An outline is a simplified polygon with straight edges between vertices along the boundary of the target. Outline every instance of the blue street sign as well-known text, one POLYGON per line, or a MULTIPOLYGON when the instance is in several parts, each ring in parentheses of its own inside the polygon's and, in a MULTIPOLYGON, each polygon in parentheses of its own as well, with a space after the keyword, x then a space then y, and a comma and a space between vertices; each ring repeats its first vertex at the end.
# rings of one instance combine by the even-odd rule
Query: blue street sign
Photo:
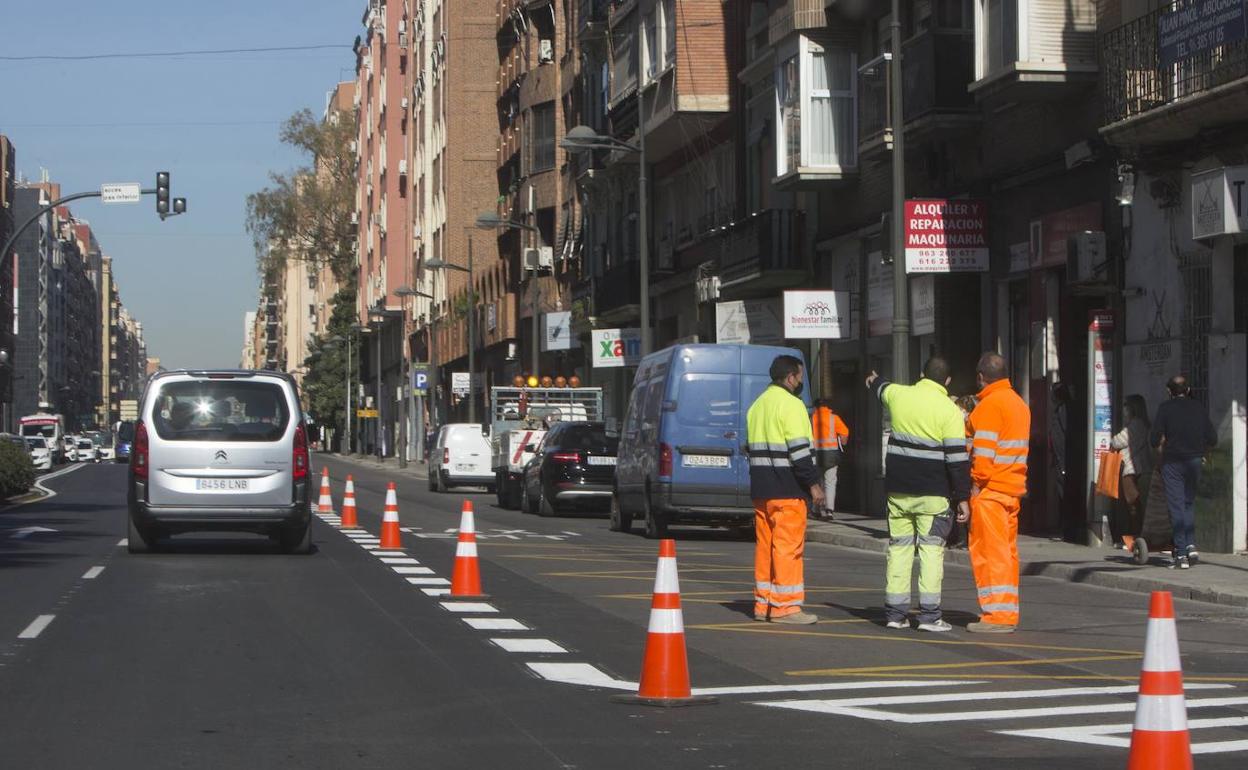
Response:
POLYGON ((427 393, 429 386, 429 369, 428 364, 413 364, 411 371, 411 385, 414 391, 421 394, 427 393))

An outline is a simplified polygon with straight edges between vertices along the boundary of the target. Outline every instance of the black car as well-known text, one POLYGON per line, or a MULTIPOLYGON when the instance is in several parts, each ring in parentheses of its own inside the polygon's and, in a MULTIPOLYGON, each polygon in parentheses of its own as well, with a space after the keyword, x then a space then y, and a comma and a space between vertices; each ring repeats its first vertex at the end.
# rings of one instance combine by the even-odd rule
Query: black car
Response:
POLYGON ((536 456, 525 466, 521 492, 521 507, 527 513, 539 513, 544 516, 554 516, 566 509, 595 507, 606 510, 613 493, 614 475, 619 439, 618 434, 609 433, 603 422, 563 422, 554 424, 534 451, 536 456))

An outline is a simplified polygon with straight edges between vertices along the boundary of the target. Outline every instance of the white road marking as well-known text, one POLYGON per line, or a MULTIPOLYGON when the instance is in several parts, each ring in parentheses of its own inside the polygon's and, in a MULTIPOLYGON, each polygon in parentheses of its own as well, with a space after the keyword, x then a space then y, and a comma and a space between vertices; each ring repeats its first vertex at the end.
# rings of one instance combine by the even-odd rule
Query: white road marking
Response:
POLYGON ((476 630, 508 631, 512 630, 523 631, 530 630, 529 627, 517 620, 506 618, 461 618, 465 623, 476 630))
POLYGON ((378 557, 383 564, 394 565, 404 564, 415 565, 421 564, 418 560, 408 557, 397 557, 389 555, 385 553, 375 553, 374 555, 378 557))
POLYGON ((490 638, 491 642, 508 652, 519 653, 566 653, 567 650, 549 639, 539 638, 490 638))
POLYGON ((10 539, 25 539, 34 534, 55 533, 59 530, 38 526, 31 526, 13 530, 10 539))
POLYGON ((105 570, 104 566, 93 566, 81 577, 84 579, 95 579, 105 570))
MULTIPOLYGON (((1031 737, 1118 748, 1130 747, 1130 734, 1133 727, 1130 723, 1111 725, 1087 725, 1053 728, 995 731, 997 734, 1024 737, 1031 737), (1127 734, 1129 737, 1108 737, 1116 734, 1127 734)), ((1222 753, 1248 750, 1248 740, 1233 740, 1190 744, 1192 753, 1222 753)), ((1248 716, 1187 720, 1188 730, 1228 727, 1240 727, 1248 725, 1248 716)))
POLYGON ((432 569, 421 566, 396 566, 391 568, 397 573, 401 575, 433 575, 434 573, 432 569))
POLYGON ((450 581, 444 578, 436 577, 408 577, 406 581, 413 585, 427 585, 448 586, 450 585, 450 581))
POLYGON ((35 639, 46 629, 55 618, 54 614, 48 614, 39 616, 18 635, 17 639, 35 639))
POLYGON ((422 588, 421 590, 425 595, 433 597, 441 596, 445 596, 450 593, 450 589, 445 587, 440 588, 422 588))
POLYGON ((128 538, 123 538, 117 542, 117 547, 128 547, 128 538))
POLYGON ((500 611, 490 604, 481 602, 470 602, 450 601, 441 603, 442 607, 450 612, 463 613, 496 613, 500 611))
POLYGON ((25 501, 18 505, 34 502, 38 502, 47 500, 56 496, 57 492, 44 486, 44 483, 53 479, 63 476, 80 469, 86 466, 75 464, 54 472, 50 473, 39 478, 35 481, 33 486, 37 488, 44 493, 43 497, 33 500, 25 501))
POLYGON ((562 663, 530 662, 525 665, 540 677, 552 681, 568 684, 631 691, 636 691, 639 684, 616 679, 590 664, 584 663, 562 663))
POLYGON ((374 551, 372 550, 381 550, 379 544, 373 544, 363 544, 360 546, 366 550, 374 551))
POLYGON ((358 544, 373 543, 381 544, 380 538, 372 537, 351 537, 350 539, 358 544))

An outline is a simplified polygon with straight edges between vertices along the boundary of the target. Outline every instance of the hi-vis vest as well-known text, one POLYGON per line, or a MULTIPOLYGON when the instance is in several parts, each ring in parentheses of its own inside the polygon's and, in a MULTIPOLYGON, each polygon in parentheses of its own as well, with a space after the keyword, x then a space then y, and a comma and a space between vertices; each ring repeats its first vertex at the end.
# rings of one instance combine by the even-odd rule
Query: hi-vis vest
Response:
POLYGON ((967 449, 966 426, 961 411, 949 399, 945 388, 932 380, 922 379, 912 386, 897 385, 879 377, 874 385, 874 393, 889 410, 892 428, 887 448, 886 487, 890 494, 943 497, 955 504, 970 499, 969 455, 967 449))
POLYGON ((828 406, 816 407, 812 415, 812 427, 816 461, 821 467, 830 468, 839 464, 843 453, 844 445, 849 435, 849 431, 845 423, 828 406))
POLYGON ((968 423, 973 443, 971 478, 977 487, 1016 497, 1022 496, 1026 489, 1031 417, 1029 408, 1013 389, 1006 378, 987 385, 978 395, 979 402, 969 418, 968 423))
POLYGON ((803 401, 784 388, 774 384, 766 388, 747 411, 747 435, 750 469, 750 489, 752 499, 806 499, 810 488, 821 481, 821 475, 814 465, 811 424, 803 401))

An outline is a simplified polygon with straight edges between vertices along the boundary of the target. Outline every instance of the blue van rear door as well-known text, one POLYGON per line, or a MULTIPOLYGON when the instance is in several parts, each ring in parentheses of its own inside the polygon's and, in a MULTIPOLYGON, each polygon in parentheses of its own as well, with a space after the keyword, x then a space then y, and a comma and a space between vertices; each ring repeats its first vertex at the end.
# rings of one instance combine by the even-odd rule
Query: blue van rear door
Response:
MULTIPOLYGON (((743 397, 742 401, 743 405, 739 413, 739 448, 747 445, 747 416, 749 408, 770 384, 770 378, 765 374, 754 374, 746 372, 741 375, 740 380, 743 397)), ((753 503, 750 493, 750 486, 748 456, 742 449, 743 459, 738 468, 738 487, 742 505, 752 507, 753 503)))
POLYGON ((670 432, 673 450, 673 496, 696 495, 699 499, 688 499, 686 504, 708 507, 736 507, 740 505, 738 487, 738 467, 748 465, 740 454, 740 416, 741 409, 740 386, 736 372, 719 373, 688 372, 679 377, 675 393, 674 430, 670 432))

